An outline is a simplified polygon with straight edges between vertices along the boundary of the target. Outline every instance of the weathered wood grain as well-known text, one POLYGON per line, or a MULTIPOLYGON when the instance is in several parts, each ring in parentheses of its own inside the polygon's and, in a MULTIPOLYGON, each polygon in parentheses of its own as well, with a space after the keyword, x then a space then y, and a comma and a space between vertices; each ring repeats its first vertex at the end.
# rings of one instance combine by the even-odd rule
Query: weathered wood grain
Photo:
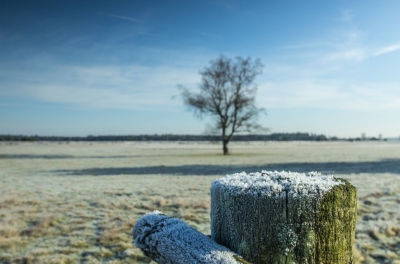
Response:
POLYGON ((211 224, 212 238, 217 242, 242 255, 245 259, 254 263, 352 263, 352 249, 354 242, 356 215, 356 190, 348 181, 314 173, 306 174, 279 172, 264 172, 262 173, 229 175, 213 182, 211 190, 211 224))

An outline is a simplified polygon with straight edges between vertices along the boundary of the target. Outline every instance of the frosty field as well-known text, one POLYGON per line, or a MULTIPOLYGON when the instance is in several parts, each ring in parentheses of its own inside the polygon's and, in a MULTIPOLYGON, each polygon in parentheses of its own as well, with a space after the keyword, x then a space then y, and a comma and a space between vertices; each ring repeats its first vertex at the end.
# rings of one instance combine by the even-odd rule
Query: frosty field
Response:
POLYGON ((44 142, 28 143, 2 142, 0 146, 0 263, 150 263, 133 245, 131 230, 137 219, 147 212, 158 210, 175 217, 181 218, 204 233, 209 235, 210 209, 209 189, 212 181, 227 174, 241 171, 252 172, 264 170, 282 170, 302 172, 319 171, 349 180, 358 189, 358 217, 356 235, 355 255, 356 263, 400 263, 400 142, 258 142, 230 144, 231 155, 223 157, 221 144, 195 142, 189 143, 170 142, 166 143, 147 142, 89 143, 48 143, 44 142))

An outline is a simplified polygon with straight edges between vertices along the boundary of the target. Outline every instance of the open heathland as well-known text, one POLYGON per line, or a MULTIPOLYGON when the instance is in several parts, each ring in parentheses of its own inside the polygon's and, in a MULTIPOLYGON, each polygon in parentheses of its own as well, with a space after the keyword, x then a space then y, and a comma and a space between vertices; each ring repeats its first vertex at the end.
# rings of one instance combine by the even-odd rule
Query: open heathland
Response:
POLYGON ((156 210, 185 221, 205 234, 210 234, 210 187, 213 180, 235 172, 280 171, 308 172, 317 171, 349 180, 358 190, 358 217, 356 231, 356 242, 354 251, 356 263, 400 263, 400 142, 231 142, 230 147, 231 155, 223 156, 221 144, 202 142, 106 142, 100 143, 78 142, 36 142, 32 143, 4 142, 0 144, 0 263, 151 263, 149 259, 134 247, 131 233, 134 224, 143 214, 156 210))

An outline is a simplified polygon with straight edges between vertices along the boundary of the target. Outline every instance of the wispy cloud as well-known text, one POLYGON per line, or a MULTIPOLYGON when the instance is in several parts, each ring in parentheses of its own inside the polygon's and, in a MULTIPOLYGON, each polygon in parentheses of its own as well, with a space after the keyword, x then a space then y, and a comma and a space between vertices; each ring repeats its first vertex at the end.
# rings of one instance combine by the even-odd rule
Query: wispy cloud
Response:
POLYGON ((348 81, 334 80, 308 79, 298 79, 279 82, 272 82, 264 83, 260 85, 258 100, 261 105, 265 105, 268 108, 298 108, 333 109, 359 111, 393 110, 400 111, 400 91, 398 91, 398 85, 394 84, 370 84, 348 83, 348 81))
POLYGON ((363 79, 347 74, 352 71, 357 72, 359 67, 354 67, 355 63, 366 63, 369 58, 390 52, 393 52, 400 49, 400 45, 392 45, 383 47, 374 52, 374 48, 365 44, 363 40, 363 32, 356 30, 334 31, 329 38, 317 40, 313 42, 303 42, 298 45, 292 44, 283 48, 287 50, 285 57, 278 57, 279 60, 275 63, 269 59, 265 71, 267 76, 260 84, 260 94, 258 98, 262 104, 268 108, 300 108, 335 109, 357 111, 386 110, 400 111, 400 84, 394 79, 392 83, 388 80, 377 80, 373 83, 368 82, 368 78, 363 79))
POLYGON ((118 19, 132 22, 139 23, 144 23, 144 21, 133 17, 120 15, 109 13, 99 13, 102 15, 107 16, 109 17, 118 19))
POLYGON ((338 36, 336 40, 335 46, 350 46, 359 45, 362 43, 364 35, 364 32, 361 31, 356 29, 348 29, 350 30, 341 31, 337 32, 338 36))
POLYGON ((354 11, 347 9, 348 10, 343 10, 341 11, 341 15, 340 19, 343 21, 347 22, 352 21, 355 16, 355 15, 354 11))
POLYGON ((117 40, 117 42, 119 38, 119 40, 141 35, 143 36, 158 37, 165 38, 168 36, 152 32, 151 27, 143 20, 128 16, 119 15, 110 13, 98 13, 101 15, 109 17, 134 23, 135 27, 129 29, 129 33, 126 32, 128 31, 123 31, 123 33, 119 32, 113 33, 117 36, 110 37, 110 39, 117 40))
POLYGON ((216 39, 220 39, 222 38, 218 35, 206 32, 194 31, 193 32, 193 33, 204 37, 216 39))
POLYGON ((394 45, 386 46, 379 49, 373 54, 373 56, 377 56, 396 51, 400 49, 400 44, 396 44, 394 45))
POLYGON ((305 49, 314 48, 324 46, 328 44, 325 42, 319 41, 315 41, 313 42, 309 42, 297 44, 294 44, 286 45, 279 48, 285 50, 290 50, 305 49))
POLYGON ((316 39, 313 41, 303 41, 298 44, 294 43, 278 48, 278 50, 286 50, 285 54, 280 53, 280 56, 286 60, 290 59, 296 63, 300 63, 306 66, 298 70, 301 72, 307 71, 307 68, 317 73, 330 72, 333 70, 339 71, 352 64, 357 63, 362 63, 366 62, 373 57, 391 53, 400 50, 400 44, 399 42, 377 48, 371 45, 368 45, 365 40, 366 34, 360 30, 354 29, 349 29, 343 30, 332 31, 328 38, 320 39, 316 39))
MULTIPOLYGON (((87 66, 69 65, 59 65, 56 60, 37 66, 45 60, 42 56, 26 67, 11 67, 5 63, 0 66, 1 87, 0 96, 26 98, 38 101, 52 102, 92 108, 137 109, 143 110, 154 109, 167 109, 182 103, 177 100, 171 102, 170 97, 178 93, 175 85, 180 84, 195 88, 200 81, 199 70, 219 54, 203 50, 179 51, 170 52, 162 48, 146 47, 148 48, 135 51, 144 55, 143 63, 138 59, 136 63, 115 65, 100 64, 87 66)), ((281 52, 275 61, 269 57, 262 60, 267 63, 260 84, 259 95, 256 100, 268 108, 292 108, 299 107, 360 110, 377 109, 393 109, 400 110, 400 95, 399 84, 389 84, 384 82, 371 84, 365 81, 345 79, 346 72, 340 70, 352 68, 354 63, 363 62, 372 56, 376 56, 400 49, 400 44, 383 47, 372 53, 373 48, 363 45, 360 31, 346 31, 329 38, 287 47, 290 51, 281 52), (311 51, 309 47, 318 47, 311 51), (294 56, 304 54, 308 56, 294 56)), ((108 54, 102 50, 102 54, 108 54)))
POLYGON ((0 102, 0 106, 16 106, 21 105, 21 103, 11 102, 0 102))
POLYGON ((298 43, 293 43, 283 46, 279 49, 291 51, 290 56, 305 57, 311 58, 314 56, 316 60, 321 61, 324 63, 331 61, 361 61, 368 57, 368 50, 362 43, 362 39, 363 33, 355 29, 349 29, 345 30, 340 30, 332 31, 328 38, 319 39, 315 39, 311 41, 305 41, 298 43))
POLYGON ((168 37, 164 35, 151 33, 143 31, 138 31, 137 34, 139 35, 143 35, 147 36, 156 37, 166 38, 168 37))
MULTIPOLYGON (((138 65, 116 66, 65 66, 47 65, 50 70, 41 73, 39 78, 37 72, 26 70, 3 70, 0 75, 7 75, 13 79, 7 89, 0 90, 0 96, 27 98, 47 102, 60 103, 93 108, 120 109, 136 109, 147 110, 170 106, 178 103, 169 99, 178 92, 176 86, 179 83, 193 87, 199 80, 197 69, 168 66, 146 67, 138 65)), ((8 84, 6 79, 3 83, 8 84)))
POLYGON ((234 6, 233 1, 219 0, 215 0, 208 3, 211 5, 217 6, 223 9, 228 10, 233 10, 235 8, 235 4, 234 6))
POLYGON ((365 49, 361 48, 357 48, 353 49, 350 49, 342 51, 332 53, 327 55, 326 59, 329 61, 353 61, 358 62, 363 60, 367 58, 367 53, 365 49))

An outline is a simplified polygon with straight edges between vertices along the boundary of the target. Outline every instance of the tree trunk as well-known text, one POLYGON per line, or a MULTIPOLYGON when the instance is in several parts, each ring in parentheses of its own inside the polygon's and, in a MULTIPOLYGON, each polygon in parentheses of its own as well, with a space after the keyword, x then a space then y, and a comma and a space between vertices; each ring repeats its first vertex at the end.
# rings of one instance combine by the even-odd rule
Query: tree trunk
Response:
POLYGON ((226 127, 222 126, 223 127, 222 130, 222 136, 223 150, 223 154, 225 155, 229 154, 228 146, 227 146, 229 142, 229 138, 226 137, 226 127))
POLYGON ((218 243, 225 246, 241 255, 247 260, 255 264, 264 263, 313 263, 328 263, 347 264, 353 262, 352 249, 354 242, 357 209, 356 190, 350 183, 345 180, 322 175, 317 173, 301 174, 302 173, 281 172, 245 173, 229 175, 224 178, 214 181, 211 188, 211 228, 212 238, 218 243))
POLYGON ((229 154, 228 146, 227 146, 229 142, 228 140, 224 139, 223 140, 223 154, 225 155, 229 154))

